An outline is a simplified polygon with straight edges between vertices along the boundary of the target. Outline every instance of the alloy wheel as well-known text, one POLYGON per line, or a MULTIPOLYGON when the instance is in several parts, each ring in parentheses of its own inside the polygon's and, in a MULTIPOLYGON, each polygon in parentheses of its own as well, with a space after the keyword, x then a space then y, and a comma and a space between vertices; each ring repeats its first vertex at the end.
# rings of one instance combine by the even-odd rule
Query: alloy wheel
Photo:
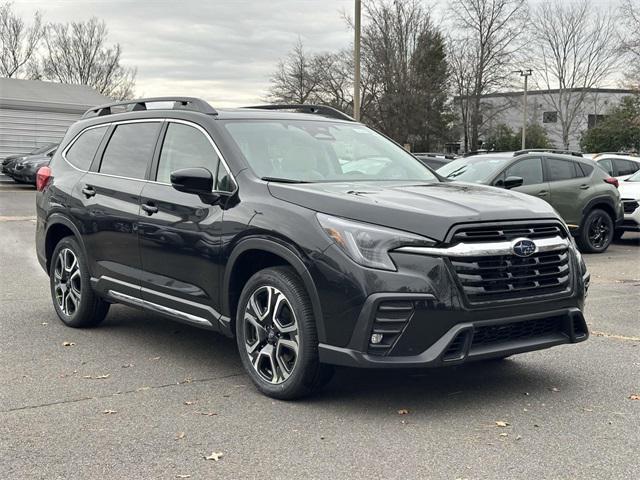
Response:
POLYGON ((297 363, 299 344, 299 332, 297 319, 289 301, 281 291, 271 286, 262 286, 255 290, 251 295, 244 312, 243 323, 246 351, 253 367, 260 377, 267 382, 273 384, 280 384, 287 380, 292 373, 297 363))
POLYGON ((78 260, 74 252, 68 248, 64 248, 59 253, 56 259, 54 267, 54 293, 57 304, 61 311, 67 316, 71 316, 79 309, 81 298, 81 275, 78 260))
POLYGON ((610 228, 608 223, 603 216, 605 214, 599 214, 594 218, 589 226, 588 234, 589 240, 591 244, 594 248, 603 248, 607 244, 610 234, 610 228))

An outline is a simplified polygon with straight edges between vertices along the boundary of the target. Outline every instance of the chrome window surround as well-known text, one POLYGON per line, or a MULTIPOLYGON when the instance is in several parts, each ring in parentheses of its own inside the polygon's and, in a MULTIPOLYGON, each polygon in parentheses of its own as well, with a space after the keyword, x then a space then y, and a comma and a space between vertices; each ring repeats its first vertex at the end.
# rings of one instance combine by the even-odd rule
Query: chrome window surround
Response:
POLYGON ((209 134, 198 124, 186 120, 165 117, 161 118, 137 119, 103 123, 90 126, 80 131, 69 143, 62 152, 61 156, 66 163, 77 171, 111 177, 137 181, 154 183, 162 185, 172 185, 164 182, 158 182, 154 180, 141 179, 123 176, 108 174, 97 172, 91 172, 79 168, 72 164, 66 157, 67 152, 82 134, 88 130, 98 128, 109 127, 113 125, 117 125, 133 123, 145 123, 168 122, 178 123, 190 126, 195 128, 205 135, 217 154, 221 163, 231 178, 235 189, 231 192, 218 192, 214 191, 211 193, 223 193, 232 195, 236 193, 238 189, 238 184, 220 150, 209 134))
MULTIPOLYGON (((460 243, 454 246, 445 248, 429 247, 417 247, 411 246, 401 247, 393 251, 397 252, 446 257, 492 256, 507 255, 513 255, 512 245, 515 241, 505 241, 501 242, 475 243, 470 244, 460 243)), ((570 240, 555 236, 555 237, 531 240, 536 246, 536 253, 553 251, 566 249, 572 246, 570 240)))

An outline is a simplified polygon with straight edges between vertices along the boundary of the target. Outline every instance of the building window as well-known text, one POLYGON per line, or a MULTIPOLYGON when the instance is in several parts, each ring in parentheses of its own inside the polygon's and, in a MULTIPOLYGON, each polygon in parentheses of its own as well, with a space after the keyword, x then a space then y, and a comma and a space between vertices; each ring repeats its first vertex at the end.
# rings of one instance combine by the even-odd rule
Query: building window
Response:
POLYGON ((591 129, 595 127, 602 121, 606 118, 606 115, 605 115, 588 114, 588 124, 587 129, 591 129))
POLYGON ((549 111, 547 112, 543 112, 543 123, 557 123, 557 111, 549 111))

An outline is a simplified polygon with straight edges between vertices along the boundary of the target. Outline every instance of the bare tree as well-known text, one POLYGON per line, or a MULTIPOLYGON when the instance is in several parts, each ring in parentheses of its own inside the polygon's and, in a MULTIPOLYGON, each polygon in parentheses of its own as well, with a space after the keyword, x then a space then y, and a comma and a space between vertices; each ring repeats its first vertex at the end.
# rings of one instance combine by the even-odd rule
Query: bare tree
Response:
POLYGON ((26 25, 23 19, 17 16, 13 11, 12 2, 0 3, 0 76, 11 78, 28 76, 27 67, 35 54, 43 32, 41 14, 35 11, 30 27, 26 25))
POLYGON ((75 22, 64 24, 51 24, 46 27, 44 38, 45 50, 40 69, 41 76, 46 79, 73 84, 79 84, 91 86, 104 95, 119 99, 132 98, 135 84, 136 69, 121 66, 121 57, 122 51, 119 44, 107 45, 108 32, 105 23, 95 18, 85 22, 75 22))
POLYGON ((619 43, 622 53, 627 57, 628 61, 625 67, 624 76, 624 82, 625 86, 640 90, 640 2, 637 0, 622 0, 619 11, 619 17, 621 20, 621 27, 619 33, 619 43))
MULTIPOLYGON (((477 148, 480 128, 482 123, 481 106, 481 96, 509 83, 509 78, 519 46, 517 41, 524 30, 524 26, 527 18, 527 7, 526 0, 450 0, 449 14, 453 28, 459 32, 457 45, 463 48, 462 56, 467 72, 464 76, 473 75, 470 86, 465 79, 464 91, 469 93, 465 96, 466 124, 465 128, 469 139, 469 147, 473 149, 477 148)), ((455 50, 453 56, 460 55, 455 50)))
POLYGON ((583 113, 583 106, 591 88, 601 86, 615 71, 620 61, 619 48, 617 44, 616 21, 611 12, 594 9, 589 0, 569 2, 558 0, 550 0, 539 5, 532 20, 532 33, 535 43, 533 60, 536 67, 538 85, 550 92, 544 96, 558 113, 558 120, 561 126, 563 147, 569 149, 569 137, 579 126, 575 120, 583 113))
POLYGON ((322 67, 326 68, 326 63, 332 59, 309 55, 305 50, 302 42, 299 38, 294 47, 284 60, 280 61, 276 71, 271 80, 272 85, 269 91, 269 100, 278 103, 290 103, 303 104, 317 101, 317 90, 323 74, 322 67))

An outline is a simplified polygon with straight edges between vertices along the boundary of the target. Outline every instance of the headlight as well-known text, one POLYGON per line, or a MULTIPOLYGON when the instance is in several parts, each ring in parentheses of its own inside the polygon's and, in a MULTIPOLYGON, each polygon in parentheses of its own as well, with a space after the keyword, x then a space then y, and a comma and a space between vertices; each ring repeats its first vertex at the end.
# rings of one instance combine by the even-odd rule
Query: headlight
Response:
POLYGON ((431 239, 405 232, 327 215, 318 213, 317 218, 325 233, 355 262, 366 267, 395 271, 396 267, 388 254, 389 251, 403 246, 433 246, 436 242, 431 239))

